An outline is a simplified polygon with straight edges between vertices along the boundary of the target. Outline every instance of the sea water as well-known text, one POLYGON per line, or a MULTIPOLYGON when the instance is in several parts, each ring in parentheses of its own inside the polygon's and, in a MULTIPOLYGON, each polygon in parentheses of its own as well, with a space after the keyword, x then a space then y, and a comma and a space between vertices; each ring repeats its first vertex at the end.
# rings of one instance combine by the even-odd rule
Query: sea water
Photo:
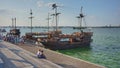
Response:
MULTIPOLYGON (((93 41, 90 46, 91 47, 83 48, 78 48, 66 50, 56 50, 59 52, 67 55, 72 56, 76 58, 81 59, 94 63, 105 66, 105 67, 110 68, 120 68, 120 28, 92 28, 91 30, 93 33, 93 38, 92 36, 93 41)), ((67 34, 78 31, 80 30, 76 30, 72 28, 62 28, 60 29, 64 32, 63 33, 67 34)), ((26 32, 30 32, 31 31, 30 28, 20 28, 21 34, 21 35, 25 35, 26 32)), ((45 28, 33 28, 33 32, 45 32, 48 30, 45 28)), ((9 29, 10 28, 7 28, 7 32, 9 29)))
POLYGON ((92 36, 93 42, 92 41, 91 46, 87 48, 79 48, 67 50, 60 50, 59 52, 75 57, 81 59, 85 60, 98 64, 102 65, 108 68, 120 68, 120 28, 94 28, 92 29, 93 33, 93 38, 92 36))

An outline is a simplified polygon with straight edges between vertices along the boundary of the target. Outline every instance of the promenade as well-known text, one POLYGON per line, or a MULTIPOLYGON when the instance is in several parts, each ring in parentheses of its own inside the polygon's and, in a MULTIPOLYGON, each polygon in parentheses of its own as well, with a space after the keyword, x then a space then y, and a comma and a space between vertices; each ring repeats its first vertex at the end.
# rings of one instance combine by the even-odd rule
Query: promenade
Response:
POLYGON ((2 41, 1 43, 0 41, 0 58, 3 60, 4 68, 104 68, 106 67, 102 66, 92 63, 82 60, 71 57, 57 52, 49 50, 49 49, 42 48, 34 45, 26 44, 22 44, 16 45, 6 42, 2 41), (40 49, 44 50, 44 52, 47 58, 47 60, 45 59, 39 59, 36 57, 36 53, 38 49, 40 49))
POLYGON ((1 65, 3 68, 64 68, 60 66, 47 60, 43 59, 38 59, 35 54, 31 53, 30 52, 23 49, 13 44, 6 42, 0 42, 0 57, 3 62, 1 65))

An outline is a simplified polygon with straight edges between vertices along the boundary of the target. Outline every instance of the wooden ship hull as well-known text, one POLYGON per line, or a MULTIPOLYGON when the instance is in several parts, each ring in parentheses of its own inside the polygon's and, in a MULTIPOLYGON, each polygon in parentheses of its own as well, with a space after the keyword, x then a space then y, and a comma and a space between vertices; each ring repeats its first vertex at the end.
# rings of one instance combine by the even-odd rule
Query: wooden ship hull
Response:
POLYGON ((39 38, 40 41, 39 42, 43 44, 45 48, 48 48, 54 50, 69 49, 81 47, 86 47, 90 46, 90 44, 92 41, 91 36, 92 38, 93 33, 91 32, 85 32, 81 33, 79 32, 75 32, 72 34, 66 34, 68 35, 64 34, 60 34, 48 33, 37 33, 27 34, 26 36, 28 41, 29 40, 38 41, 39 38), (39 37, 34 37, 37 36, 39 37), (30 36, 27 36, 28 35, 30 36), (43 37, 44 36, 46 37, 43 37))
POLYGON ((88 27, 73 27, 73 29, 86 29, 88 27))
POLYGON ((45 48, 48 48, 54 50, 61 50, 70 49, 77 48, 80 47, 78 48, 83 47, 89 47, 90 46, 90 42, 71 42, 73 43, 67 42, 63 42, 53 41, 55 42, 51 41, 47 41, 49 42, 41 42, 44 46, 45 44, 45 48))
POLYGON ((16 36, 20 37, 20 32, 21 34, 20 29, 11 29, 10 32, 7 33, 7 36, 16 36))
MULTIPOLYGON (((63 36, 59 35, 59 37, 55 37, 58 39, 49 39, 45 41, 40 42, 47 48, 54 50, 58 50, 67 49, 71 49, 81 47, 89 47, 91 42, 92 42, 91 36, 92 38, 92 31, 91 33, 89 32, 90 33, 86 32, 88 33, 79 34, 78 32, 78 35, 61 35, 63 36), (84 34, 84 36, 82 35, 84 34), (86 34, 86 35, 85 36, 85 34, 86 34), (61 37, 60 38, 60 36, 61 36, 61 37), (67 39, 67 40, 66 41, 66 39, 67 39)), ((54 37, 53 36, 53 38, 54 38, 54 37)))
POLYGON ((10 34, 15 35, 21 36, 20 35, 20 29, 11 29, 10 32, 10 34))

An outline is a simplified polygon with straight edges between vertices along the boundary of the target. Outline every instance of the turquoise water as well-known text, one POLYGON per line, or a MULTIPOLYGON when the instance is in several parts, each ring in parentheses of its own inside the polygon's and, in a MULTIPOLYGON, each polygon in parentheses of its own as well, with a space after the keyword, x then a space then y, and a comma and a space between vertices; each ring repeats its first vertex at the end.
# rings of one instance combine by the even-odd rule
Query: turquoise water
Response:
MULTIPOLYGON (((98 64, 102 65, 108 68, 120 68, 120 28, 92 28, 91 32, 92 30, 93 32, 93 38, 92 36, 93 42, 92 41, 91 46, 87 48, 79 48, 67 50, 58 50, 58 52, 60 52, 64 54, 68 55, 81 59, 85 60, 98 64)), ((62 28, 61 31, 62 29, 63 33, 71 33, 75 31, 79 31, 78 30, 74 30, 71 28, 62 28)), ((30 29, 26 28, 20 28, 21 32, 22 36, 23 35, 27 32, 30 32, 30 29)), ((34 28, 33 31, 38 32, 42 31, 43 32, 47 31, 47 29, 39 28, 34 28)), ((8 27, 7 30, 9 30, 8 27)))
POLYGON ((68 50, 60 50, 59 52, 72 56, 78 58, 92 62, 98 64, 102 65, 109 68, 120 68, 120 28, 93 28, 92 30, 94 33, 93 37, 91 38, 93 38, 93 42, 91 43, 91 47, 87 48, 80 48, 68 50))

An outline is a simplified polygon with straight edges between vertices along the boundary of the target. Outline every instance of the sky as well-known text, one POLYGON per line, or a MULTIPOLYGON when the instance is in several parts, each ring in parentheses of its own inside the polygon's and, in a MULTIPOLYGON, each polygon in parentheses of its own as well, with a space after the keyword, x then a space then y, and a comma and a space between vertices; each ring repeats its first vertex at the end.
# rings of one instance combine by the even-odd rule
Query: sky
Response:
MULTIPOLYGON (((59 15, 58 25, 61 26, 78 26, 78 19, 76 18, 80 13, 81 6, 83 6, 83 14, 85 15, 84 20, 82 25, 89 26, 98 26, 115 25, 120 25, 120 0, 0 0, 0 26, 11 26, 12 24, 12 18, 16 18, 16 25, 19 26, 30 26, 30 18, 29 20, 30 14, 30 9, 32 9, 33 13, 33 26, 47 26, 47 22, 49 22, 45 19, 48 17, 48 13, 53 14, 52 5, 52 4, 56 3, 58 6, 58 12, 62 14, 59 15)), ((52 16, 50 16, 50 24, 51 26, 55 25, 55 24, 54 20, 52 16)))

